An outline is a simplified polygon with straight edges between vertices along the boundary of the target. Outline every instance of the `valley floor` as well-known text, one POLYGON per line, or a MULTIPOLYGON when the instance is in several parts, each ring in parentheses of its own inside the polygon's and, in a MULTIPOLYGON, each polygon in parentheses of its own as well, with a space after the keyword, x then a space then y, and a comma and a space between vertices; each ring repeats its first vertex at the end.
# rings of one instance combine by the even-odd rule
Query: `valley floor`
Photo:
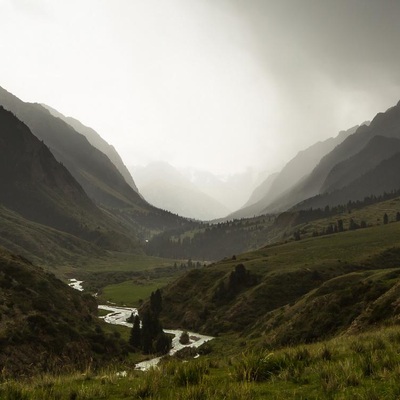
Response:
MULTIPOLYGON (((201 346, 205 343, 213 339, 213 337, 191 332, 187 332, 189 336, 189 342, 185 344, 180 343, 180 338, 184 331, 173 329, 175 330, 164 329, 164 332, 169 335, 173 336, 170 350, 168 354, 172 355, 188 347, 193 348, 197 348, 201 346)), ((136 308, 123 307, 104 305, 98 305, 99 310, 107 311, 109 313, 101 317, 105 322, 110 324, 123 326, 128 328, 132 328, 132 323, 127 322, 127 320, 132 314, 136 315, 138 312, 136 308)), ((161 361, 162 357, 156 357, 151 359, 143 361, 137 364, 135 368, 143 371, 147 371, 157 365, 161 361)))

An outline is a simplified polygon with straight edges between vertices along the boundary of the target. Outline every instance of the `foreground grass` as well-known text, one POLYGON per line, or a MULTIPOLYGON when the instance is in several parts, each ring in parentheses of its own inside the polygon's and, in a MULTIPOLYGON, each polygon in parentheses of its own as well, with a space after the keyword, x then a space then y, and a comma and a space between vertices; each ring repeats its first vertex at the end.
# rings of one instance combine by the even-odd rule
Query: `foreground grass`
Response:
POLYGON ((35 400, 58 399, 182 399, 235 399, 239 400, 262 399, 358 399, 363 400, 398 399, 400 395, 400 327, 391 327, 353 336, 341 337, 325 342, 276 350, 263 348, 258 345, 244 347, 245 352, 234 356, 223 356, 215 351, 222 345, 230 345, 223 337, 217 340, 214 352, 188 362, 175 359, 167 360, 157 369, 144 373, 130 369, 125 377, 120 375, 121 370, 117 367, 95 373, 89 370, 82 374, 72 374, 64 376, 55 376, 45 375, 21 381, 3 379, 0 384, 0 398, 6 400, 31 399, 35 400))

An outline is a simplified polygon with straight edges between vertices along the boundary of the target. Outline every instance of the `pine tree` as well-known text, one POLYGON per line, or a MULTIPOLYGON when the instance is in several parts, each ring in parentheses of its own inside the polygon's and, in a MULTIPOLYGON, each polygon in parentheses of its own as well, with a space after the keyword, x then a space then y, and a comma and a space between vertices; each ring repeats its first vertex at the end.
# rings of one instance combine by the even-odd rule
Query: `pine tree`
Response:
POLYGON ((359 228, 360 227, 351 217, 349 224, 349 230, 355 230, 359 228))
POLYGON ((299 241, 301 239, 300 232, 301 231, 295 231, 293 235, 295 241, 299 241))
POLYGON ((145 354, 149 354, 153 352, 153 340, 154 336, 152 334, 152 330, 151 315, 148 311, 144 313, 142 322, 141 337, 141 346, 142 350, 145 354))
POLYGON ((166 354, 170 350, 172 341, 172 338, 164 333, 165 332, 161 332, 156 338, 155 343, 155 349, 156 353, 162 354, 166 354))
POLYGON ((159 315, 162 309, 162 298, 160 289, 155 290, 157 291, 151 293, 150 300, 150 308, 153 313, 157 316, 159 315))
POLYGON ((385 212, 384 216, 383 221, 384 224, 388 224, 388 216, 385 212))
POLYGON ((141 333, 140 320, 138 315, 136 314, 134 318, 133 325, 133 327, 131 331, 129 342, 133 347, 139 349, 141 346, 141 333))

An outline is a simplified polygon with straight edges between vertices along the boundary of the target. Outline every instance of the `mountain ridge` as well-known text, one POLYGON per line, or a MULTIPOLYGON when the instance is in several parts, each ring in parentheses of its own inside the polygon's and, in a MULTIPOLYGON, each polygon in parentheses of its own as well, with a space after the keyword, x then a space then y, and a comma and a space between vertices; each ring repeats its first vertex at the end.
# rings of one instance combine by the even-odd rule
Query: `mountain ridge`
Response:
POLYGON ((91 144, 107 156, 113 163, 117 168, 128 184, 138 193, 138 189, 131 175, 114 146, 108 143, 93 129, 85 125, 75 118, 68 116, 68 117, 52 107, 41 102, 40 105, 47 109, 53 116, 59 118, 71 126, 75 130, 85 136, 91 144))
POLYGON ((137 239, 132 233, 122 228, 109 218, 99 209, 95 205, 72 175, 62 164, 57 161, 46 145, 33 135, 29 128, 10 112, 0 106, 0 204, 27 219, 70 234, 93 243, 100 244, 106 248, 137 249, 137 239))
MULTIPOLYGON (((346 138, 357 130, 359 126, 357 125, 344 131, 340 131, 338 135, 316 143, 303 150, 299 151, 283 168, 271 183, 269 176, 256 190, 263 192, 263 196, 252 204, 247 204, 241 209, 228 216, 230 218, 250 217, 254 215, 262 215, 262 214, 277 211, 274 209, 268 210, 269 205, 274 204, 275 200, 283 196, 287 193, 301 181, 305 180, 308 174, 311 173, 316 164, 328 153, 339 144, 343 142, 346 138)), ((254 191, 247 203, 251 202, 253 196, 257 195, 254 191)), ((367 122, 362 123, 367 125, 367 122)))
POLYGON ((390 158, 397 153, 400 152, 400 139, 394 138, 389 138, 378 135, 371 138, 371 140, 355 155, 335 165, 331 170, 321 188, 321 193, 330 192, 346 186, 359 177, 378 166, 383 161, 390 158))
POLYGON ((263 210, 263 213, 283 211, 307 199, 316 195, 321 194, 321 188, 327 176, 335 165, 357 154, 369 141, 373 137, 378 135, 387 137, 400 138, 400 103, 390 108, 385 112, 378 113, 368 126, 364 125, 360 126, 355 132, 347 137, 343 142, 338 145, 329 153, 324 156, 305 180, 292 187, 291 190, 279 198, 263 210))
POLYGON ((34 135, 44 141, 58 161, 63 163, 74 177, 82 186, 90 198, 99 203, 103 203, 110 207, 122 207, 127 206, 146 207, 145 201, 130 187, 114 165, 107 156, 91 145, 85 136, 77 132, 69 125, 60 119, 55 117, 45 108, 37 103, 26 103, 0 87, 0 104, 14 113, 20 119, 28 125, 34 135))

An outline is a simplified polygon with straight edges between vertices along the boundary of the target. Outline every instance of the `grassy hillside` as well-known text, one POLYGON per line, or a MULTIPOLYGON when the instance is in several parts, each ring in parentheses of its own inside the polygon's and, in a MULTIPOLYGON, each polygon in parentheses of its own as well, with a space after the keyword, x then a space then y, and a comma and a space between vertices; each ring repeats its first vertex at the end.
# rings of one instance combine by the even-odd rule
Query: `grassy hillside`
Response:
POLYGON ((329 206, 322 209, 295 210, 284 213, 278 216, 274 224, 274 228, 282 234, 281 238, 292 238, 294 232, 299 232, 301 238, 324 234, 335 231, 335 226, 338 227, 338 222, 342 220, 343 230, 349 230, 352 220, 355 224, 355 228, 378 226, 384 224, 384 215, 387 214, 389 223, 397 221, 400 210, 400 197, 398 197, 398 191, 384 195, 379 198, 372 196, 360 202, 347 202, 346 204, 330 208, 329 206))
POLYGON ((163 233, 152 238, 146 246, 147 254, 164 257, 213 261, 256 249, 268 244, 291 240, 296 236, 300 238, 310 237, 332 233, 337 229, 338 221, 342 221, 343 230, 348 230, 353 219, 356 228, 378 225, 382 224, 385 212, 390 222, 396 221, 398 211, 400 214, 400 204, 399 191, 387 193, 381 197, 372 196, 356 202, 347 202, 338 206, 319 209, 306 209, 303 204, 291 210, 277 215, 265 215, 258 217, 229 221, 216 224, 200 223, 193 222, 191 229, 184 228, 163 233))
POLYGON ((110 360, 124 355, 127 351, 124 343, 105 334, 101 328, 96 317, 97 313, 97 304, 92 296, 82 294, 66 285, 52 275, 40 268, 33 265, 20 256, 15 256, 0 248, 0 368, 2 372, 2 379, 9 376, 25 376, 40 373, 73 370, 84 370, 89 366, 97 367, 110 360))
POLYGON ((26 219, 12 211, 0 206, 0 245, 16 254, 19 254, 35 263, 55 268, 60 268, 65 265, 74 265, 79 266, 83 259, 92 258, 97 258, 105 255, 106 251, 101 249, 94 244, 67 233, 52 228, 26 219))
MULTIPOLYGON (((142 373, 116 361, 112 367, 98 372, 42 375, 28 381, 1 378, 0 397, 7 399, 21 398, 28 399, 58 398, 113 399, 143 398, 162 399, 300 399, 397 399, 400 392, 398 383, 399 369, 400 330, 398 326, 400 313, 400 249, 398 242, 400 223, 392 222, 385 224, 377 220, 384 210, 394 221, 400 200, 393 199, 352 211, 350 216, 376 221, 380 225, 316 237, 304 235, 302 239, 273 244, 252 252, 232 257, 206 267, 193 269, 163 289, 163 324, 167 327, 187 327, 218 336, 200 350, 201 359, 193 360, 182 354, 173 359, 167 359, 158 370, 142 373), (121 370, 127 370, 126 378, 116 375, 121 370)), ((116 259, 115 285, 109 286, 103 295, 132 303, 138 301, 132 289, 141 285, 145 292, 149 289, 144 281, 123 282, 124 274, 135 272, 128 255, 124 258, 121 254, 116 259)), ((105 261, 98 263, 98 278, 109 281, 112 276, 105 261)), ((308 223, 325 225, 330 218, 322 218, 308 223)), ((145 258, 142 267, 146 262, 157 264, 157 260, 145 258)), ((295 212, 286 222, 296 221, 295 212)), ((140 259, 135 270, 140 273, 140 259)))
MULTIPOLYGON (((400 254, 397 238, 400 232, 400 222, 358 230, 271 245, 254 252, 243 254, 197 270, 192 271, 164 289, 164 325, 181 326, 214 334, 237 332, 245 336, 258 337, 271 343, 279 344, 315 341, 347 331, 357 319, 359 328, 374 323, 364 315, 364 310, 373 308, 392 290, 396 292, 400 254)), ((394 306, 384 319, 395 318, 398 309, 394 306)))

